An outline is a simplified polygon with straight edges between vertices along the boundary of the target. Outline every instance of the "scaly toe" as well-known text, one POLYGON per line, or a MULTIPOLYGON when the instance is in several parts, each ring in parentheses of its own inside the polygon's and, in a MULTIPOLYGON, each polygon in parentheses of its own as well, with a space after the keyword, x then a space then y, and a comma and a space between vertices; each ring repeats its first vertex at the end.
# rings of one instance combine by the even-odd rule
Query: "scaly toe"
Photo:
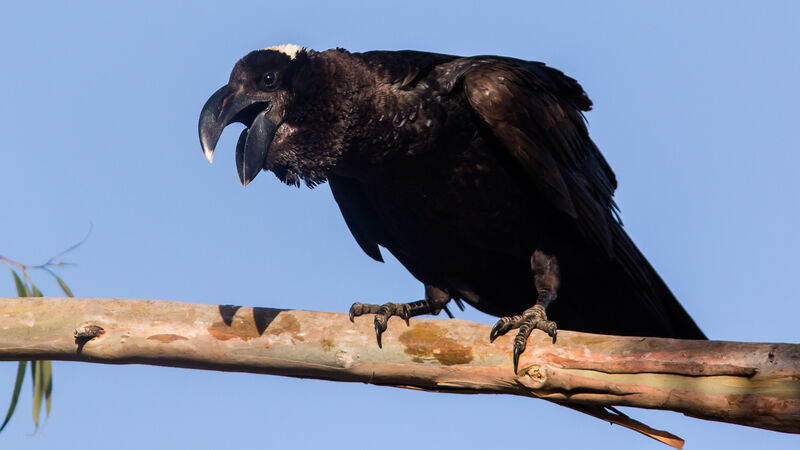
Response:
POLYGON ((535 328, 536 328, 545 332, 552 338, 553 343, 557 342, 556 341, 557 333, 557 326, 555 322, 551 321, 540 320, 535 323, 535 328))
POLYGON ((349 310, 349 320, 354 323, 354 318, 361 315, 361 309, 363 305, 360 303, 356 302, 351 305, 351 306, 349 310))
POLYGON ((387 330, 388 322, 392 316, 397 316, 404 320, 407 326, 411 317, 432 312, 438 313, 439 309, 433 311, 432 308, 442 308, 447 303, 433 303, 427 299, 408 303, 386 303, 381 305, 373 304, 365 304, 357 302, 352 304, 349 311, 349 318, 352 323, 355 317, 370 314, 374 314, 374 325, 378 346, 382 349, 382 334, 387 330))
POLYGON ((500 336, 504 335, 509 331, 519 326, 519 323, 522 317, 520 316, 515 316, 511 317, 503 317, 495 324, 490 332, 490 343, 500 336))

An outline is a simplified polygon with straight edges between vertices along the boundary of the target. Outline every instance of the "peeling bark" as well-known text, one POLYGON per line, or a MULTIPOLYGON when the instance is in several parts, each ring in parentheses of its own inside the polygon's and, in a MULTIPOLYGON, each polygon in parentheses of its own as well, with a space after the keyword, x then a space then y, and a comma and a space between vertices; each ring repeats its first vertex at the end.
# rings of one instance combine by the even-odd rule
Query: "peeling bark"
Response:
POLYGON ((560 330, 555 344, 543 333, 534 333, 520 361, 519 374, 513 374, 511 356, 512 336, 499 337, 492 345, 488 341, 490 326, 454 319, 412 319, 408 328, 402 320, 392 319, 383 337, 383 349, 377 348, 371 317, 358 317, 353 325, 346 314, 123 299, 36 298, 0 298, 0 360, 65 360, 115 364, 144 364, 212 370, 247 372, 363 383, 457 393, 502 393, 547 399, 636 430, 674 446, 683 445, 680 439, 604 409, 616 405, 677 411, 693 417, 800 434, 800 344, 722 342, 606 336, 560 330))

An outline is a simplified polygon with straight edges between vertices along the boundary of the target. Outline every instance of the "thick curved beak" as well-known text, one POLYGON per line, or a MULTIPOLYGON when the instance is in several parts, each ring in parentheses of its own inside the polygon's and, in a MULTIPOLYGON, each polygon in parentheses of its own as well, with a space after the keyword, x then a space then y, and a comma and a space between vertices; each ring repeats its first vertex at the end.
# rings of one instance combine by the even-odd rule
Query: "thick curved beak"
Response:
POLYGON ((214 150, 225 126, 231 123, 233 118, 243 107, 236 111, 227 104, 232 96, 233 91, 228 84, 219 89, 210 97, 202 108, 199 120, 198 128, 201 145, 204 155, 210 164, 213 160, 214 150))
POLYGON ((200 115, 198 127, 199 136, 204 155, 208 161, 212 163, 215 148, 224 128, 232 122, 241 122, 247 127, 240 136, 236 150, 236 160, 237 170, 241 183, 245 186, 256 177, 263 168, 267 157, 268 150, 278 126, 275 121, 268 116, 272 109, 271 103, 268 99, 253 98, 240 92, 226 85, 215 92, 204 105, 200 115))
POLYGON ((276 130, 278 126, 266 116, 270 112, 269 108, 258 114, 251 124, 247 129, 243 130, 239 138, 236 149, 236 161, 237 171, 241 184, 245 186, 256 177, 265 166, 269 147, 276 130))

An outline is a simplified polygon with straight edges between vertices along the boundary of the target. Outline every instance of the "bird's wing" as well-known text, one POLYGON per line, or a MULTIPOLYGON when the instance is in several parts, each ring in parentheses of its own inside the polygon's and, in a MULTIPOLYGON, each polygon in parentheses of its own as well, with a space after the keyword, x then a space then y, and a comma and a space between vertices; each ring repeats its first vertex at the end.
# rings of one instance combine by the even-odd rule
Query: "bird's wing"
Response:
MULTIPOLYGON (((586 239, 601 249, 603 255, 624 273, 638 300, 644 303, 665 329, 664 335, 697 339, 706 338, 624 231, 619 220, 613 194, 617 186, 614 174, 606 161, 590 138, 581 112, 591 108, 591 102, 577 82, 559 71, 539 63, 492 57, 479 57, 462 64, 458 79, 463 85, 463 92, 470 106, 524 173, 543 198, 572 219, 586 239)), ((459 82, 452 82, 453 90, 459 82)))
POLYGON ((347 225, 355 239, 363 251, 372 258, 380 262, 384 261, 378 245, 378 238, 375 234, 377 230, 377 217, 365 196, 360 185, 355 181, 341 176, 329 175, 329 184, 335 200, 339 207, 347 225))
POLYGON ((538 63, 500 58, 474 58, 460 74, 464 93, 471 107, 539 191, 541 196, 563 213, 573 218, 585 236, 611 256, 613 252, 611 227, 615 225, 615 205, 612 198, 616 185, 614 173, 589 137, 581 111, 590 109, 591 103, 579 84, 559 71, 538 63))

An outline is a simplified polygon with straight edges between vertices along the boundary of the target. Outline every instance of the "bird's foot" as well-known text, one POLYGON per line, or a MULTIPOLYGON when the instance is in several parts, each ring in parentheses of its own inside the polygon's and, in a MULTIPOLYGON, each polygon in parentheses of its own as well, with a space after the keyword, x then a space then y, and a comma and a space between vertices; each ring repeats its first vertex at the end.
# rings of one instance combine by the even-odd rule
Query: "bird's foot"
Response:
POLYGON ((393 315, 402 318, 409 326, 409 318, 412 317, 425 314, 437 314, 442 310, 443 306, 427 299, 408 303, 386 303, 382 305, 372 304, 354 303, 349 310, 349 316, 352 323, 355 317, 367 314, 375 314, 374 323, 378 346, 382 348, 382 333, 387 329, 388 321, 393 315))
POLYGON ((409 324, 410 312, 410 303, 386 303, 382 305, 372 304, 364 304, 357 302, 350 307, 349 316, 351 322, 354 322, 354 318, 366 314, 375 314, 374 323, 378 346, 382 348, 382 334, 387 328, 389 318, 393 316, 401 317, 405 321, 407 325, 409 324))
POLYGON ((557 329, 556 323, 547 319, 544 305, 540 304, 536 305, 528 309, 521 315, 510 317, 503 317, 495 324, 490 333, 490 341, 493 342, 496 338, 505 334, 512 329, 520 329, 514 341, 513 350, 513 360, 515 373, 517 373, 519 357, 524 351, 526 347, 528 338, 533 329, 539 329, 551 336, 554 342, 556 341, 557 329))

